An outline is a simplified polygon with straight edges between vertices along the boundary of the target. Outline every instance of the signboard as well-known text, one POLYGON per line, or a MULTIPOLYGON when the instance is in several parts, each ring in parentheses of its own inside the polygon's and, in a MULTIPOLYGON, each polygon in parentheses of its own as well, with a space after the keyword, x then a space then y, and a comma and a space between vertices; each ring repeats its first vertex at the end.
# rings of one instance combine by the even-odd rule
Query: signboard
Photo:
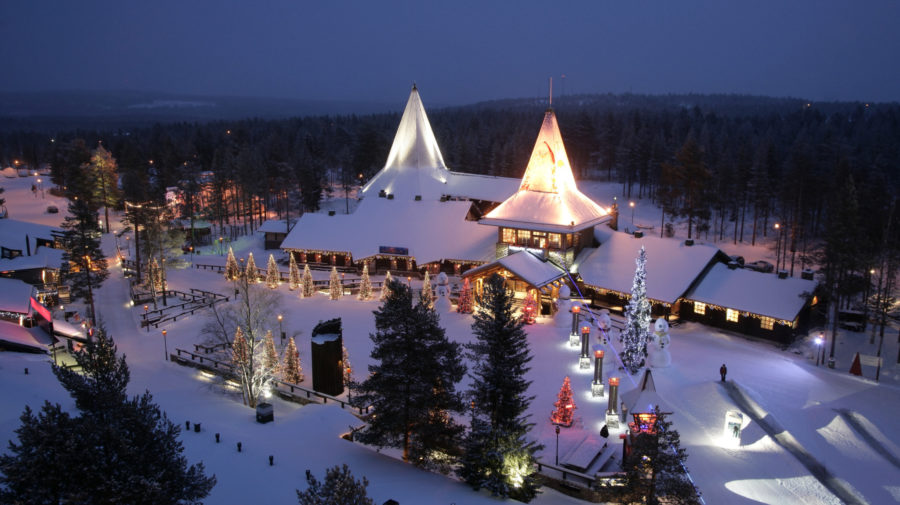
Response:
POLYGON ((877 356, 865 355, 860 355, 860 361, 861 365, 866 366, 871 366, 876 367, 881 366, 881 357, 877 356))
POLYGON ((33 298, 30 298, 30 303, 31 307, 47 321, 52 321, 52 316, 49 310, 33 298))
POLYGON ((379 254, 390 254, 394 255, 407 256, 409 255, 408 248, 401 247, 387 246, 379 246, 379 254))
POLYGON ((724 443, 724 445, 732 447, 740 447, 741 443, 741 431, 743 423, 743 413, 737 410, 731 410, 726 412, 725 422, 722 439, 724 443))

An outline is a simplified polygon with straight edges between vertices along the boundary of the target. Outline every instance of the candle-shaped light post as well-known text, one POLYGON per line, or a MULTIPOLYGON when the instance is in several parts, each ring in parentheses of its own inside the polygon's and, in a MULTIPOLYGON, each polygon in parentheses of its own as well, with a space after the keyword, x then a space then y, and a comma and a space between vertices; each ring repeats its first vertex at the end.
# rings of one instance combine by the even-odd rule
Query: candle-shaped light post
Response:
POLYGON ((167 335, 167 331, 168 330, 164 329, 162 330, 162 334, 164 341, 164 352, 165 352, 164 356, 166 361, 170 360, 169 359, 168 356, 167 345, 167 341, 166 337, 167 335))
POLYGON ((593 397, 604 397, 604 386, 602 378, 604 350, 596 350, 594 353, 594 377, 592 382, 591 391, 593 397))
POLYGON ((617 411, 618 396, 619 378, 615 377, 611 377, 609 380, 609 399, 606 417, 607 426, 610 428, 618 429, 619 425, 619 415, 617 411))
POLYGON ((590 327, 586 325, 581 328, 581 350, 579 364, 580 369, 590 369, 589 345, 590 327))
POLYGON ((572 326, 569 338, 569 345, 576 348, 579 344, 578 325, 579 321, 580 307, 579 305, 573 305, 571 309, 572 315, 572 326))

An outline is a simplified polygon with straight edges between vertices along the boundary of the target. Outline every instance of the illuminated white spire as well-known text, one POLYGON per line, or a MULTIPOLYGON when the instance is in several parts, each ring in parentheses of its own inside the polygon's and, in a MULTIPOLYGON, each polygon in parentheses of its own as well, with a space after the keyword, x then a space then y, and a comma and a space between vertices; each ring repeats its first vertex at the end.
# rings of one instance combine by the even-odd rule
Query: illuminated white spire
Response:
POLYGON ((382 190, 400 199, 412 199, 419 194, 423 199, 439 199, 443 192, 443 187, 450 175, 446 167, 418 93, 417 86, 413 86, 385 165, 362 189, 365 197, 372 197, 382 190))

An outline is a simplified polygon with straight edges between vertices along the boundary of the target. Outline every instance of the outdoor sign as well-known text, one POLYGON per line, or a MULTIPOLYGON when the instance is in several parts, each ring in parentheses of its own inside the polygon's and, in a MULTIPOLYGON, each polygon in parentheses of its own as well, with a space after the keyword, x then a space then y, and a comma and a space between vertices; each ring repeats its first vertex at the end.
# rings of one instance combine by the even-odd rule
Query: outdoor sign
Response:
POLYGON ((737 410, 728 410, 726 415, 723 434, 722 438, 725 445, 732 447, 740 447, 741 443, 741 433, 743 422, 743 413, 737 410))
POLYGON ((379 254, 390 254, 394 255, 407 256, 409 255, 408 248, 401 247, 387 246, 379 246, 379 254))

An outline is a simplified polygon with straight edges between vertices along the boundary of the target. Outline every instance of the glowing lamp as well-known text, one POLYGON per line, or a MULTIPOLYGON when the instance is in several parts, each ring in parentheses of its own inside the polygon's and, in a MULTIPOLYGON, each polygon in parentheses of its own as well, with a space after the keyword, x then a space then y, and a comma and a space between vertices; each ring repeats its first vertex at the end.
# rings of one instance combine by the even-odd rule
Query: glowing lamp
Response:
POLYGON ((619 378, 615 377, 613 377, 609 379, 609 382, 610 386, 618 386, 619 384, 619 378))
POLYGON ((584 333, 590 333, 590 327, 588 326, 583 326, 581 330, 583 334, 584 333))
POLYGON ((604 356, 604 351, 602 350, 598 350, 593 354, 595 354, 595 358, 602 359, 604 356))
POLYGON ((578 305, 572 307, 572 312, 576 314, 580 313, 580 306, 576 306, 578 305))

